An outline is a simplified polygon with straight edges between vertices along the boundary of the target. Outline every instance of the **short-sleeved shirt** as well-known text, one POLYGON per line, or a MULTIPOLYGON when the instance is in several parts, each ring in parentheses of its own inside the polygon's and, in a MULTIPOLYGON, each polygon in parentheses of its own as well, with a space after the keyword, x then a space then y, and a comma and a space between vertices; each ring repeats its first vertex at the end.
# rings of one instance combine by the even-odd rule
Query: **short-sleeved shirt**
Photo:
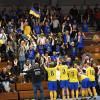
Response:
POLYGON ((95 72, 94 68, 90 67, 89 66, 86 70, 86 75, 89 77, 90 81, 95 81, 95 72))
POLYGON ((68 80, 68 67, 65 65, 59 65, 58 68, 60 72, 60 80, 68 80))
POLYGON ((70 68, 68 72, 69 78, 69 82, 78 82, 78 70, 75 68, 70 68))
POLYGON ((50 68, 46 67, 45 68, 48 74, 48 81, 56 81, 57 80, 56 75, 57 67, 50 68))

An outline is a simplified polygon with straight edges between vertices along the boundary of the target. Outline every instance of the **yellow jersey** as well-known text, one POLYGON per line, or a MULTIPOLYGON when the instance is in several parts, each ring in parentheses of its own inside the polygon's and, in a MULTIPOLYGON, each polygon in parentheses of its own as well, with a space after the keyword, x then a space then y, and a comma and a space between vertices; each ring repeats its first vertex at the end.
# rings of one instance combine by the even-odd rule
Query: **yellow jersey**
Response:
POLYGON ((95 72, 94 68, 90 67, 89 66, 86 70, 86 75, 89 77, 90 81, 95 81, 95 72))
POLYGON ((69 78, 69 82, 78 82, 78 70, 75 68, 70 68, 68 72, 69 78))
POLYGON ((31 27, 29 25, 25 25, 27 26, 24 26, 24 33, 26 36, 30 35, 31 31, 31 27))
POLYGON ((68 66, 64 65, 58 65, 57 68, 59 69, 60 73, 60 80, 68 80, 68 66))
POLYGON ((57 80, 56 75, 57 67, 50 68, 46 67, 45 68, 48 74, 48 81, 56 81, 57 80))
POLYGON ((87 78, 89 77, 83 74, 80 74, 78 78, 80 82, 86 78, 87 78))

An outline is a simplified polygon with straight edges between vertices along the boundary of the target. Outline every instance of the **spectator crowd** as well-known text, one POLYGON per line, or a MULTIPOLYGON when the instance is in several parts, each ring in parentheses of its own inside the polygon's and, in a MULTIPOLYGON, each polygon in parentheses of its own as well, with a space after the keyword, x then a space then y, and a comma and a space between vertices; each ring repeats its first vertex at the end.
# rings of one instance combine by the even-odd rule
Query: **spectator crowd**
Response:
POLYGON ((100 87, 100 66, 98 67, 97 66, 92 57, 84 52, 83 53, 84 43, 84 38, 86 37, 83 32, 89 32, 88 28, 92 26, 92 27, 96 25, 96 30, 99 31, 100 29, 100 9, 97 4, 94 9, 90 8, 89 4, 85 10, 84 11, 82 7, 78 10, 76 6, 74 5, 72 9, 70 10, 68 15, 63 15, 60 8, 56 7, 48 8, 50 7, 46 6, 42 9, 37 8, 39 7, 35 7, 38 11, 39 9, 41 13, 41 17, 42 18, 38 19, 31 15, 29 15, 29 10, 23 10, 19 8, 16 10, 11 9, 9 12, 5 9, 1 12, 0 17, 0 62, 2 62, 3 57, 7 62, 7 66, 4 67, 0 73, 0 88, 4 88, 5 92, 10 92, 11 90, 9 84, 12 83, 17 82, 17 76, 22 75, 25 77, 25 82, 30 82, 29 75, 27 75, 27 71, 31 69, 29 68, 34 68, 34 67, 37 62, 40 66, 44 68, 44 65, 48 67, 49 67, 51 62, 55 62, 59 63, 60 60, 63 60, 70 69, 70 64, 77 64, 85 73, 86 69, 86 63, 88 63, 93 67, 94 65, 94 69, 98 68, 96 73, 96 76, 99 76, 96 80, 100 87), (80 26, 82 27, 82 31, 79 30, 80 26))

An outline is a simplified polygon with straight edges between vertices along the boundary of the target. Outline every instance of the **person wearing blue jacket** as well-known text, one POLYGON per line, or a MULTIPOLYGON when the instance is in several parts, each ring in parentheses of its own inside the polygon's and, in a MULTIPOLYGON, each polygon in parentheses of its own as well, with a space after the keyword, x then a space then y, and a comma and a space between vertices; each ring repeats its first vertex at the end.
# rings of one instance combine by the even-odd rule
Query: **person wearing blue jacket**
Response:
POLYGON ((44 53, 44 46, 40 44, 38 44, 37 47, 37 49, 40 55, 42 56, 44 53))
POLYGON ((52 54, 51 59, 53 61, 56 61, 58 57, 56 54, 56 52, 53 52, 53 56, 52 54))
POLYGON ((48 22, 45 22, 44 30, 44 34, 47 36, 50 34, 51 30, 50 26, 48 22))
POLYGON ((30 62, 32 66, 35 62, 35 51, 30 45, 28 52, 27 53, 28 59, 30 62))
POLYGON ((37 21, 36 23, 33 27, 33 32, 34 32, 36 36, 41 34, 41 27, 38 23, 37 21))
POLYGON ((76 39, 77 41, 76 40, 77 44, 76 42, 77 46, 78 54, 81 55, 82 53, 82 51, 84 47, 84 35, 80 32, 79 31, 76 39))
POLYGON ((50 42, 49 42, 47 38, 46 43, 44 46, 45 53, 48 52, 51 56, 52 52, 52 46, 50 42))

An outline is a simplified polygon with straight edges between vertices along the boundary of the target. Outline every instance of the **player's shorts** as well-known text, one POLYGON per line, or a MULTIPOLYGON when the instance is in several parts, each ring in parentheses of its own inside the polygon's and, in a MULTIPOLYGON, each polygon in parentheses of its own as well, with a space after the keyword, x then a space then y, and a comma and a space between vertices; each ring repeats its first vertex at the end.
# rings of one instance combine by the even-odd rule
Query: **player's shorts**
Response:
POLYGON ((57 89, 57 82, 55 81, 49 81, 48 84, 48 90, 51 91, 56 91, 57 89))
POLYGON ((60 87, 63 88, 68 88, 69 84, 69 81, 67 80, 61 80, 60 83, 60 87))
POLYGON ((78 88, 78 82, 70 82, 69 84, 69 88, 72 90, 77 90, 78 88))
POLYGON ((89 87, 95 87, 96 86, 96 82, 94 81, 90 81, 89 83, 89 87))
POLYGON ((89 86, 90 81, 89 78, 86 78, 82 80, 81 84, 82 88, 88 88, 89 86))

